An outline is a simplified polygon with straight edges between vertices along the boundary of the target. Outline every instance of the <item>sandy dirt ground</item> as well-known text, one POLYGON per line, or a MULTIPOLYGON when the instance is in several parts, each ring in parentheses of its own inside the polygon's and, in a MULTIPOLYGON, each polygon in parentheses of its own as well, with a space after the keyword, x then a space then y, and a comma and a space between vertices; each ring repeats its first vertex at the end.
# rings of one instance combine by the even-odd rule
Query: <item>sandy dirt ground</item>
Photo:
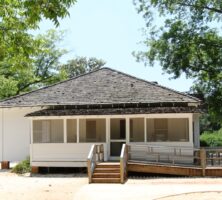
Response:
POLYGON ((37 200, 35 199, 48 200, 109 200, 113 199, 128 200, 179 200, 222 200, 222 178, 165 178, 161 177, 157 178, 153 177, 143 177, 138 178, 132 177, 124 184, 88 184, 86 174, 71 174, 67 175, 59 174, 36 175, 31 178, 28 173, 24 176, 19 176, 4 170, 0 170, 0 200, 37 200))

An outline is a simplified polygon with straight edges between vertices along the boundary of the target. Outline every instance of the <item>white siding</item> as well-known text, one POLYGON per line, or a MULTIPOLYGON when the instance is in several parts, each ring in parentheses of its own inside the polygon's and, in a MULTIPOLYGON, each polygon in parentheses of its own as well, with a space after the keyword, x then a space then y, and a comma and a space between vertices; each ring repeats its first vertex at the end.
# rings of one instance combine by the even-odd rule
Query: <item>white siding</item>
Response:
MULTIPOLYGON (((91 146, 95 143, 79 143, 73 144, 69 143, 63 144, 57 144, 53 143, 49 144, 50 143, 46 144, 33 144, 31 145, 32 151, 32 162, 86 162, 91 146)), ((104 143, 98 143, 100 144, 104 144, 104 159, 107 160, 107 145, 104 143)))
POLYGON ((3 109, 0 108, 0 161, 2 161, 3 147, 3 133, 2 135, 3 127, 3 109))
POLYGON ((3 151, 3 155, 0 158, 2 162, 2 160, 9 161, 19 161, 24 159, 29 155, 30 133, 30 122, 29 118, 24 117, 26 114, 39 110, 39 108, 3 108, 5 109, 1 109, 5 113, 1 116, 3 116, 3 125, 1 121, 1 131, 0 133, 1 137, 0 142, 3 137, 3 146, 1 141, 0 146, 0 152, 3 151))

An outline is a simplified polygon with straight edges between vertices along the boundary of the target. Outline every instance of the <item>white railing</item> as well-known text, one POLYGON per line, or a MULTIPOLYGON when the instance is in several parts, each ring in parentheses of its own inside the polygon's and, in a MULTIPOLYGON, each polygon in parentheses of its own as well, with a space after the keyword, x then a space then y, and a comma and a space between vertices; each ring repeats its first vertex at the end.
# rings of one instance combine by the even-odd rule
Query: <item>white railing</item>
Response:
POLYGON ((98 145, 94 144, 91 147, 87 160, 87 165, 88 173, 89 183, 93 182, 92 181, 92 176, 97 163, 97 162, 101 162, 104 161, 104 148, 103 144, 98 145))
POLYGON ((120 173, 121 181, 122 185, 124 183, 127 176, 128 170, 127 171, 128 159, 128 145, 124 144, 123 145, 121 150, 120 161, 120 173))

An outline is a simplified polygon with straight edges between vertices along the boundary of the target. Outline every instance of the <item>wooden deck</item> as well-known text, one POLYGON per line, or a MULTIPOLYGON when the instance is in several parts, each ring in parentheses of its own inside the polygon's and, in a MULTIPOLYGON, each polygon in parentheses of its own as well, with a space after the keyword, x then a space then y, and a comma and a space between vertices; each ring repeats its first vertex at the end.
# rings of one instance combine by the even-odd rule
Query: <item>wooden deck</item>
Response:
MULTIPOLYGON (((128 172, 150 173, 157 174, 174 175, 183 176, 198 177, 202 176, 213 177, 222 177, 222 149, 218 148, 195 149, 191 149, 191 155, 183 155, 183 148, 175 149, 177 148, 170 149, 169 154, 155 152, 153 147, 146 147, 147 153, 143 147, 144 151, 141 150, 141 146, 135 150, 130 149, 129 145, 124 144, 121 152, 120 159, 120 163, 104 163, 104 150, 102 145, 93 145, 91 149, 90 153, 88 157, 88 169, 89 183, 123 183, 127 180, 127 176, 128 172), (150 156, 155 156, 154 162, 149 161, 150 156), (143 159, 141 161, 141 153, 142 151, 143 159), (187 159, 189 159, 189 163, 187 163, 187 159), (134 160, 131 159, 134 155, 134 160), (165 159, 167 156, 167 160, 165 159)), ((187 147, 185 150, 187 151, 187 147)))
POLYGON ((201 176, 218 177, 222 177, 222 167, 207 167, 204 169, 200 168, 202 167, 190 166, 185 166, 179 165, 181 166, 169 165, 163 165, 151 163, 144 163, 128 162, 128 172, 150 173, 157 174, 173 175, 186 176, 201 176))

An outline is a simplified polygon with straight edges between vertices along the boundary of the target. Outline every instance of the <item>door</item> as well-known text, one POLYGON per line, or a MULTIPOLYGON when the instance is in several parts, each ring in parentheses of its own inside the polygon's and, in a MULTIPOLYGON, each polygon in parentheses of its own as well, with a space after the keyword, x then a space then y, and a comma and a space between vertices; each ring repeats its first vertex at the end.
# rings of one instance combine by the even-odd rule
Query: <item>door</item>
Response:
POLYGON ((120 156, 122 147, 122 145, 126 143, 126 120, 124 119, 111 119, 110 122, 110 159, 113 160, 118 160, 120 156))

